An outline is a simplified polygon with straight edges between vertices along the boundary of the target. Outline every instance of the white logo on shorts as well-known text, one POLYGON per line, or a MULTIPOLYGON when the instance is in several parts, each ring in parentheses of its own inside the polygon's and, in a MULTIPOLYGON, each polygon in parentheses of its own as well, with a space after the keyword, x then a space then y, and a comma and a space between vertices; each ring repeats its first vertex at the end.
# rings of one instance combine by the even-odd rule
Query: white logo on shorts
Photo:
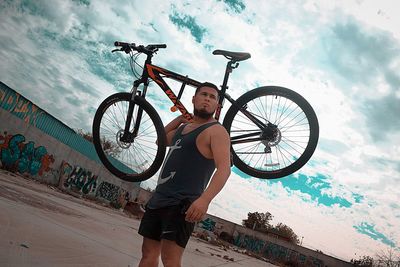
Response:
POLYGON ((163 230, 162 235, 170 233, 174 233, 176 231, 164 231, 163 230))

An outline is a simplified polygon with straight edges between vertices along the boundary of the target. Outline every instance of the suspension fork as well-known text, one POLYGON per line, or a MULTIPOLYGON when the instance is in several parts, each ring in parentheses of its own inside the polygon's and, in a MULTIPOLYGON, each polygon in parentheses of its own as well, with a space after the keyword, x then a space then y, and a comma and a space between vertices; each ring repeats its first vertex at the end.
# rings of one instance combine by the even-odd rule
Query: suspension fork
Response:
POLYGON ((147 90, 148 84, 148 83, 144 85, 143 90, 143 92, 137 90, 138 86, 140 83, 135 82, 133 87, 131 91, 131 98, 129 102, 128 111, 125 123, 124 133, 121 137, 121 141, 130 143, 134 142, 134 138, 137 137, 137 136, 141 122, 143 111, 143 109, 139 107, 136 118, 134 122, 135 124, 132 132, 129 131, 131 124, 135 107, 135 101, 134 101, 136 96, 140 97, 145 96, 147 90))
MULTIPOLYGON (((140 106, 139 108, 136 119, 134 127, 132 134, 133 139, 134 138, 137 137, 137 136, 141 122, 143 111, 143 110, 140 106)), ((132 104, 134 107, 134 100, 133 98, 130 102, 130 106, 132 104)), ((137 95, 139 97, 143 96, 142 95, 142 93, 139 91, 137 95)), ((147 89, 147 85, 145 85, 144 88, 144 93, 147 89)), ((145 93, 143 94, 144 96, 145 94, 145 93)), ((133 110, 132 111, 133 113, 133 110)))
POLYGON ((138 133, 143 113, 143 109, 139 107, 139 108, 132 133, 129 131, 134 111, 135 105, 134 101, 136 96, 141 97, 146 97, 147 88, 149 84, 149 75, 146 66, 149 64, 151 64, 152 54, 147 54, 146 60, 144 64, 143 71, 140 79, 134 81, 133 86, 131 92, 131 98, 129 102, 128 112, 123 135, 120 139, 125 142, 133 143, 138 133), (142 92, 137 90, 140 84, 143 84, 143 88, 142 92))

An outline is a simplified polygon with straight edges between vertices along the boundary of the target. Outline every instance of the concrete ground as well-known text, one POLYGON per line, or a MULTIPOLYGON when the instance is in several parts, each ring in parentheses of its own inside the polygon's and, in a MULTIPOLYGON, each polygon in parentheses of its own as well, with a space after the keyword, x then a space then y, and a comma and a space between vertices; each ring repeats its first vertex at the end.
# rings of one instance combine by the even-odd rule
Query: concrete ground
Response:
MULTIPOLYGON (((93 266, 132 267, 137 266, 141 255, 141 237, 137 232, 139 221, 121 212, 84 199, 80 199, 60 192, 56 189, 5 171, 0 170, 0 267, 47 266, 93 266)), ((183 258, 183 267, 205 267, 217 266, 236 267, 240 266, 255 267, 276 266, 271 264, 234 251, 230 248, 226 251, 196 238, 191 237, 183 258)))

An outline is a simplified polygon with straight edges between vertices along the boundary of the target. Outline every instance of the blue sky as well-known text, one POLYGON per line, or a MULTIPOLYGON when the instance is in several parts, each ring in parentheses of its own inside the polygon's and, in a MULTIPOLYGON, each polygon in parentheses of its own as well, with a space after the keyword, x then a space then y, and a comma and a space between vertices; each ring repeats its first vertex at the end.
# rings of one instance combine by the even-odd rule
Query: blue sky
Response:
MULTIPOLYGON (((229 92, 234 98, 259 85, 279 85, 293 89, 305 97, 315 109, 320 123, 320 139, 316 152, 308 164, 295 174, 278 180, 267 181, 249 177, 235 168, 226 187, 217 197, 208 212, 240 224, 249 211, 270 212, 274 216, 273 225, 281 222, 291 227, 300 237, 304 236, 303 245, 348 260, 358 255, 373 255, 389 247, 399 249, 400 245, 400 118, 400 19, 396 12, 400 6, 396 1, 216 1, 122 1, 114 2, 102 0, 70 1, 0 1, 0 80, 16 90, 71 127, 90 130, 94 113, 101 100, 114 92, 129 91, 132 81, 127 56, 110 53, 116 40, 141 44, 166 43, 168 48, 159 52, 154 59, 154 63, 199 80, 221 84, 225 62, 224 58, 211 55, 214 49, 250 52, 253 56, 232 73, 229 92)), ((164 111, 170 108, 164 95, 150 87, 151 102, 164 111)), ((165 111, 162 117, 165 124, 176 115, 165 111)), ((152 178, 142 186, 154 187, 156 179, 152 178)), ((182 98, 190 106, 190 92, 182 98)))

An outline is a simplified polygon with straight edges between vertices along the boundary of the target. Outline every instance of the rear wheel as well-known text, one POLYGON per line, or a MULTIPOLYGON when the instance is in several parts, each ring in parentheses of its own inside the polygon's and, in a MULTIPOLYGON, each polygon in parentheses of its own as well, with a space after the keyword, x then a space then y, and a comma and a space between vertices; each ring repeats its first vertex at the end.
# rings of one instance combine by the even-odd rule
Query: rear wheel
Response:
POLYGON ((127 93, 117 93, 104 100, 100 105, 95 115, 93 123, 93 140, 96 151, 101 161, 109 171, 121 179, 132 182, 139 182, 147 179, 151 177, 157 172, 161 165, 164 158, 166 147, 166 140, 164 128, 161 120, 155 109, 144 99, 138 96, 134 97, 134 106, 132 118, 128 134, 124 132, 126 122, 131 94, 127 93), (141 122, 135 134, 134 127, 136 122, 141 122))
POLYGON ((254 89, 243 95, 236 101, 236 105, 231 106, 226 115, 223 123, 231 137, 233 161, 236 167, 247 174, 258 178, 267 179, 279 178, 292 174, 303 166, 310 159, 316 148, 319 135, 319 127, 316 115, 310 104, 299 94, 289 89, 275 86, 267 86, 254 89), (258 122, 262 122, 266 127, 260 127, 258 122))

